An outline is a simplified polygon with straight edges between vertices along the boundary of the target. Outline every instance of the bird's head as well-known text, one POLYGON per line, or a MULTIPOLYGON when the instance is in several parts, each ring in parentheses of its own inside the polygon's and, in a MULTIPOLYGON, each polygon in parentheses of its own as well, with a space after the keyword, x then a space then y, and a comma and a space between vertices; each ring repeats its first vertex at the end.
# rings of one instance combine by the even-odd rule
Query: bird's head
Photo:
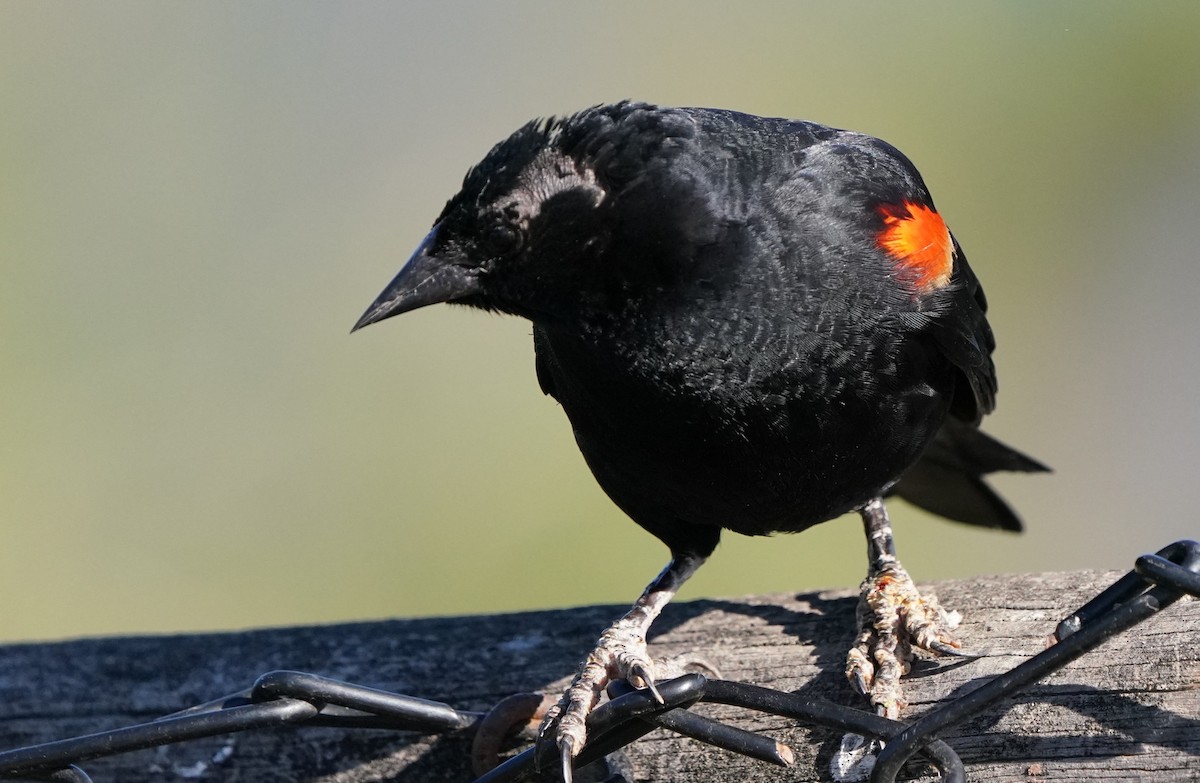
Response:
MULTIPOLYGON (((632 241, 670 247, 675 244, 662 235, 663 226, 680 226, 680 221, 662 220, 668 178, 655 175, 693 129, 685 115, 641 104, 626 103, 592 108, 565 119, 531 122, 500 143, 466 175, 462 189, 449 202, 405 266, 363 314, 354 329, 431 304, 451 302, 511 313, 537 320, 568 318, 585 308, 602 308, 656 270, 644 267, 633 274, 618 260, 641 255, 627 245, 632 241), (660 220, 648 221, 653 206, 660 220)), ((665 203, 686 205, 688 199, 672 198, 665 203)))

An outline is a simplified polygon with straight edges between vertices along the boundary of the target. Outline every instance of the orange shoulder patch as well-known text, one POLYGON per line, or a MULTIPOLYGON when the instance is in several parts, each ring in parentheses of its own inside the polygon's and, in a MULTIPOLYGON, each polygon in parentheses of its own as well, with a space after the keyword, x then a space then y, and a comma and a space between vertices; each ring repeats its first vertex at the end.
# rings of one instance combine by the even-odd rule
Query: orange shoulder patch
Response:
POLYGON ((877 242, 897 263, 902 272, 924 293, 944 286, 949 282, 953 269, 954 245, 945 222, 935 210, 918 203, 906 201, 900 204, 884 204, 876 209, 884 220, 884 228, 877 237, 877 242))

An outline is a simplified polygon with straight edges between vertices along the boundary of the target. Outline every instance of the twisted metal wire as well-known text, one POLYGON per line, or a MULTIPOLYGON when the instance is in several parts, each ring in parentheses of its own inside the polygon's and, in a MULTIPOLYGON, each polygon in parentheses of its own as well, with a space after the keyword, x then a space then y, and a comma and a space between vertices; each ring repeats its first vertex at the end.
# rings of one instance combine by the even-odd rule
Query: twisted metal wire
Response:
MULTIPOLYGON (((948 729, 1034 684, 1107 640, 1134 627, 1186 595, 1200 596, 1200 543, 1180 541, 1137 559, 1134 569, 1060 623, 1054 634, 1056 644, 963 696, 936 707, 910 724, 830 702, 756 686, 689 674, 657 685, 665 703, 622 682, 610 689, 610 700, 596 709, 587 721, 591 739, 576 761, 581 766, 619 750, 658 727, 771 764, 786 766, 794 760, 791 749, 775 740, 688 711, 695 703, 714 702, 790 718, 807 725, 820 726, 884 740, 871 775, 871 783, 893 783, 903 764, 920 752, 939 770, 943 783, 964 783, 966 774, 960 757, 939 736, 948 729)), ((295 671, 275 671, 262 675, 250 689, 142 724, 0 752, 0 779, 87 783, 92 780, 77 764, 106 756, 227 733, 299 724, 355 729, 366 728, 432 733, 480 729, 486 714, 457 710, 446 704, 295 671)), ((531 748, 513 756, 476 779, 475 783, 497 783, 519 779, 537 767, 536 749, 531 748)))

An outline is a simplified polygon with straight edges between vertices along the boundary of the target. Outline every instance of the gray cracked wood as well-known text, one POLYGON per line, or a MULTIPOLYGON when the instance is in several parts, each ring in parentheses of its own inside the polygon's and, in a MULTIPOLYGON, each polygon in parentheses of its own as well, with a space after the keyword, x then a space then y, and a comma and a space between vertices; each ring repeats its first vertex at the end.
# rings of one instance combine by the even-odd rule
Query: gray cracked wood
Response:
MULTIPOLYGON (((0 647, 0 748, 11 748, 145 721, 243 688, 268 669, 297 669, 450 703, 461 709, 482 710, 512 692, 561 688, 600 630, 626 607, 604 606, 516 614, 406 620, 198 635, 110 638, 0 647)), ((1200 603, 1186 599, 1022 694, 955 728, 945 737, 965 761, 971 781, 1200 781, 1200 603)), ((97 781, 312 781, 344 783, 469 780, 467 738, 462 732, 427 738, 395 732, 284 728, 197 741, 84 764, 97 781)), ((699 652, 721 668, 724 677, 858 705, 841 674, 844 652, 851 640, 855 595, 842 591, 697 601, 669 606, 650 638, 655 655, 699 652)), ((967 646, 992 650, 984 659, 950 666, 923 665, 908 684, 910 718, 1039 652, 1057 622, 1112 581, 1118 574, 1058 573, 980 578, 935 584, 943 605, 965 613, 962 636, 967 646)), ((638 781, 829 781, 828 763, 840 737, 834 732, 796 726, 789 720, 706 704, 698 710, 789 743, 797 753, 797 765, 783 771, 662 732, 654 732, 627 752, 638 781)), ((913 764, 904 779, 935 780, 931 768, 913 764)))

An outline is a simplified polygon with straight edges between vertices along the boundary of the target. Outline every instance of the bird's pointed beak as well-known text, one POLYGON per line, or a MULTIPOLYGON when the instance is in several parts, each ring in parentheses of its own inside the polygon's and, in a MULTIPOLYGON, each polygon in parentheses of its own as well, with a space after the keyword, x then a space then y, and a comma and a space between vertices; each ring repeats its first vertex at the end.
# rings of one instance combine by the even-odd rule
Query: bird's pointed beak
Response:
POLYGON ((371 324, 428 305, 456 300, 481 293, 480 281, 473 267, 459 263, 452 254, 436 252, 440 225, 436 225, 424 239, 398 274, 368 308, 352 328, 352 332, 371 324))

